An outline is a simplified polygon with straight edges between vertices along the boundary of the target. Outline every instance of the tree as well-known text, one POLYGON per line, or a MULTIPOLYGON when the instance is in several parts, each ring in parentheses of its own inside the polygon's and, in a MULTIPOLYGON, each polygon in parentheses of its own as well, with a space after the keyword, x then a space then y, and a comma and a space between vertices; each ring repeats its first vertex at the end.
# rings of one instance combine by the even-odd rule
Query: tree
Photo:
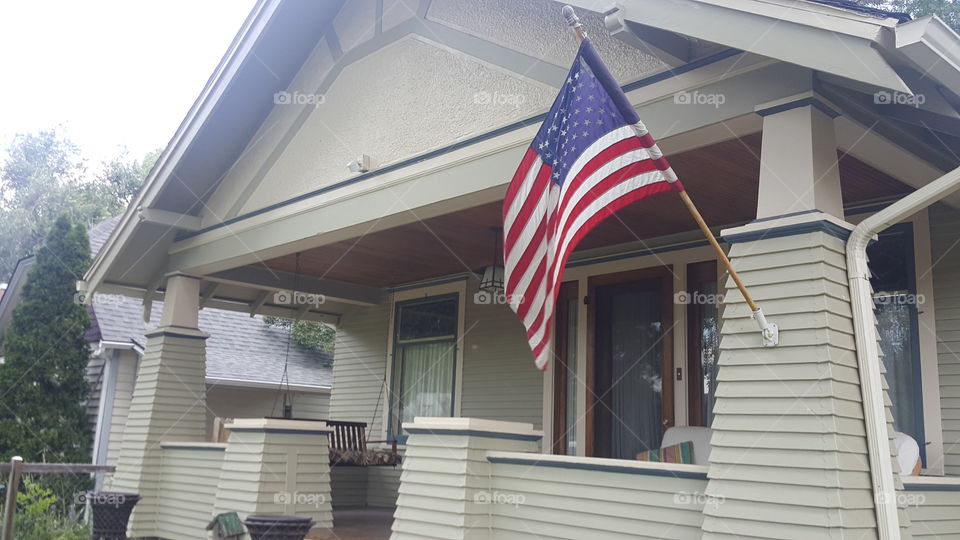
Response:
POLYGON ((960 1, 956 0, 853 0, 858 4, 894 12, 906 13, 915 18, 931 15, 935 15, 939 17, 956 32, 960 33, 960 1))
MULTIPOLYGON (((310 321, 296 321, 293 325, 291 340, 300 347, 333 354, 336 331, 334 327, 322 323, 310 321)), ((282 328, 290 328, 292 320, 286 318, 266 316, 263 321, 266 325, 282 328)))
POLYGON ((123 211, 136 193, 159 154, 157 150, 148 154, 141 160, 131 159, 126 152, 103 164, 95 173, 88 171, 78 148, 54 129, 16 136, 7 151, 6 159, 0 168, 0 244, 0 281, 11 274, 18 259, 34 253, 58 216, 66 214, 74 223, 90 225, 123 211))
POLYGON ((75 285, 89 266, 90 256, 87 234, 83 226, 73 226, 64 215, 55 221, 23 288, 21 302, 15 309, 4 341, 5 359, 0 368, 0 460, 7 461, 14 455, 20 455, 27 461, 68 462, 88 462, 92 439, 84 405, 88 390, 85 374, 89 352, 84 334, 91 323, 85 306, 77 300, 75 285))

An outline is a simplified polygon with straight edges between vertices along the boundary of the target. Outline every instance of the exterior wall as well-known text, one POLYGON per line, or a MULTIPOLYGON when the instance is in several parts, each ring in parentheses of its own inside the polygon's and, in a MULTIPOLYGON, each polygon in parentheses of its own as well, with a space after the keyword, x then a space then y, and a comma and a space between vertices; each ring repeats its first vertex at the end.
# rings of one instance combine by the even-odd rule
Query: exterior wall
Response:
MULTIPOLYGON (((465 297, 461 299, 465 306, 464 336, 462 340, 463 358, 461 391, 459 396, 461 416, 532 423, 538 430, 542 423, 543 377, 530 359, 521 323, 506 305, 488 305, 475 303, 476 281, 467 284, 465 297)), ((387 358, 392 301, 379 306, 355 309, 342 317, 338 329, 333 373, 334 377, 329 415, 331 419, 373 423, 371 439, 383 439, 386 434, 384 419, 389 403, 387 390, 382 383, 385 377, 389 379, 387 358)))
POLYGON ((491 538, 560 538, 571 539, 602 538, 699 539, 701 535, 702 510, 705 503, 719 503, 723 500, 709 501, 703 494, 706 487, 706 467, 690 466, 675 466, 593 458, 556 458, 552 456, 491 454, 489 459, 494 460, 490 479, 489 510, 493 518, 491 538), (524 460, 515 464, 499 462, 512 459, 524 460))
POLYGON ((126 425, 136 379, 136 372, 139 356, 132 350, 120 351, 117 366, 117 381, 114 393, 113 414, 110 431, 106 463, 115 466, 119 457, 124 431, 126 425))
MULTIPOLYGON (((213 419, 217 417, 224 418, 261 418, 267 416, 282 416, 282 400, 277 389, 236 387, 213 384, 207 384, 207 432, 212 433, 213 419)), ((292 395, 295 417, 307 419, 327 419, 329 411, 329 392, 312 392, 294 391, 292 395)))
POLYGON ((960 239, 960 211, 941 205, 935 205, 929 209, 930 218, 933 284, 935 302, 937 342, 937 355, 939 370, 940 403, 943 433, 944 471, 946 475, 960 475, 960 358, 956 353, 960 348, 960 249, 955 249, 960 239))
POLYGON ((212 518, 226 445, 188 445, 164 444, 162 452, 162 473, 159 491, 162 495, 158 504, 157 517, 157 534, 163 538, 190 539, 204 540, 210 537, 205 528, 212 518))
MULTIPOLYGON (((574 36, 557 32, 566 28, 558 4, 544 0, 532 0, 520 3, 503 0, 450 0, 431 2, 426 18, 433 27, 416 26, 410 18, 417 6, 384 5, 383 32, 378 31, 376 1, 348 2, 331 26, 335 43, 322 39, 288 90, 293 93, 324 95, 323 103, 317 107, 277 106, 218 191, 210 203, 211 216, 229 216, 236 211, 246 212, 344 179, 350 175, 344 164, 358 157, 359 150, 371 155, 378 164, 395 162, 458 140, 533 116, 547 109, 574 53, 574 36), (316 145, 320 139, 341 141, 332 145, 316 145), (234 198, 253 196, 238 206, 234 198), (431 88, 429 99, 424 99, 423 88, 431 88), (495 53, 502 46, 514 54, 495 53), (550 64, 537 67, 533 58, 550 64), (518 52, 522 59, 509 61, 518 52)), ((599 14, 582 10, 581 17, 618 80, 625 83, 666 67, 658 60, 610 37, 599 14)))
POLYGON ((910 530, 914 538, 953 538, 960 537, 960 514, 957 509, 960 505, 960 484, 954 479, 920 478, 905 479, 906 490, 903 495, 908 511, 912 525, 910 530))
POLYGON ((476 303, 474 296, 478 283, 472 279, 467 285, 465 326, 469 329, 463 339, 464 355, 461 416, 516 422, 529 423, 536 429, 542 429, 544 375, 534 366, 521 321, 506 305, 476 303))
MULTIPOLYGON (((379 306, 355 309, 342 316, 337 331, 334 357, 332 394, 330 401, 330 420, 368 422, 372 433, 385 434, 385 428, 382 423, 384 411, 388 401, 386 390, 383 383, 386 376, 390 307, 389 302, 379 306)), ((381 439, 384 437, 370 437, 374 439, 381 439)))

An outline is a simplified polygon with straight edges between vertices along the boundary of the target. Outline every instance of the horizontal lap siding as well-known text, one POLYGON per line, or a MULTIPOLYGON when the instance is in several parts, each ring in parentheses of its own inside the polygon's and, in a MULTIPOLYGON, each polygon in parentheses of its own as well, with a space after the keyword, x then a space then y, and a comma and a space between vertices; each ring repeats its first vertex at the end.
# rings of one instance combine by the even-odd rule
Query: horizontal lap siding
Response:
POLYGON ((947 475, 960 475, 960 211, 941 205, 934 205, 930 210, 931 248, 934 265, 932 270, 935 305, 938 358, 945 469, 947 475))
POLYGON ((497 501, 487 506, 493 517, 493 538, 498 540, 516 538, 551 538, 577 540, 586 538, 629 539, 641 538, 700 539, 706 480, 579 470, 560 469, 552 467, 496 463, 491 478, 491 494, 497 501))
POLYGON ((384 432, 382 422, 383 414, 388 404, 386 390, 383 386, 387 364, 387 347, 389 327, 390 303, 379 306, 353 309, 342 316, 337 331, 334 357, 333 386, 329 409, 329 417, 334 420, 372 423, 369 432, 372 439, 381 439, 384 432))
POLYGON ((904 493, 905 500, 912 524, 911 532, 914 538, 960 538, 960 491, 912 490, 904 493))
POLYGON ((543 373, 536 369, 525 336, 525 331, 517 316, 505 305, 488 305, 473 303, 473 292, 477 290, 475 281, 470 281, 467 287, 465 333, 463 340, 464 355, 462 401, 461 416, 516 422, 531 423, 537 429, 541 429, 543 413, 543 373))
POLYGON ((161 477, 157 509, 158 535, 165 538, 188 539, 207 539, 209 535, 205 528, 214 514, 214 507, 224 453, 222 449, 167 449, 162 450, 163 473, 161 477))
MULTIPOLYGON (((279 389, 245 388, 212 384, 207 387, 207 431, 212 434, 213 417, 237 419, 238 418, 261 418, 267 416, 282 416, 283 398, 279 389)), ((292 395, 294 417, 309 419, 327 419, 329 412, 329 394, 325 393, 302 392, 294 391, 292 395)))
POLYGON ((724 503, 705 510, 704 537, 809 538, 822 537, 830 531, 868 539, 876 535, 873 500, 843 242, 822 232, 732 245, 731 259, 769 320, 780 326, 780 345, 774 349, 761 348, 755 321, 732 280, 727 282, 721 334, 721 350, 708 493, 724 503))

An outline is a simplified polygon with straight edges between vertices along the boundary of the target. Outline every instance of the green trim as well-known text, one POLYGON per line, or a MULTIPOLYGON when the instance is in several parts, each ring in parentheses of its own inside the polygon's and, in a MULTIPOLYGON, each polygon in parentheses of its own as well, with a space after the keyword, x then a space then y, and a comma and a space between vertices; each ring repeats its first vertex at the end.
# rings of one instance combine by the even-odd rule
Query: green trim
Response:
POLYGON ((167 337, 175 337, 188 339, 205 340, 210 336, 204 335, 190 334, 176 331, 174 330, 161 329, 150 332, 144 334, 146 338, 150 338, 162 336, 167 337))
POLYGON ((542 435, 532 434, 518 434, 466 429, 444 429, 440 428, 436 429, 424 428, 406 428, 405 431, 409 434, 429 434, 441 436, 461 436, 478 437, 507 440, 538 441, 542 440, 542 435))
POLYGON ((822 232, 845 241, 849 238, 851 231, 830 221, 824 220, 814 221, 771 228, 723 236, 721 240, 731 244, 784 237, 818 232, 822 232))
POLYGON ((307 430, 300 430, 288 428, 268 428, 246 427, 233 427, 227 429, 232 432, 247 432, 260 433, 283 434, 312 435, 318 435, 327 436, 334 430, 332 428, 328 430, 317 430, 313 429, 307 430))
POLYGON ((960 484, 922 484, 904 483, 904 491, 923 491, 946 492, 960 492, 960 484))
POLYGON ((821 111, 832 119, 842 115, 823 102, 813 97, 809 97, 763 109, 757 110, 756 113, 762 117, 806 106, 810 106, 821 111))
POLYGON ((519 465, 525 465, 535 467, 546 467, 573 470, 584 470, 602 472, 620 473, 646 476, 669 477, 683 479, 707 480, 707 473, 703 472, 681 471, 651 468, 652 469, 628 467, 619 465, 610 465, 598 463, 566 462, 548 461, 540 460, 535 457, 528 458, 512 458, 488 457, 487 460, 492 463, 497 463, 519 465))

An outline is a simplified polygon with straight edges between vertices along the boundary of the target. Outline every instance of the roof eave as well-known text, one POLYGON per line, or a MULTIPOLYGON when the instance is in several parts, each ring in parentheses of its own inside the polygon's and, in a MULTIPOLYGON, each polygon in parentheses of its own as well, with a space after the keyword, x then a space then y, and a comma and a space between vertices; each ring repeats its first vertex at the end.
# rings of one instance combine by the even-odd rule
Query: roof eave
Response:
POLYGON ((132 203, 128 206, 119 223, 107 239, 84 276, 85 293, 94 293, 103 281, 119 251, 128 241, 140 223, 139 208, 149 208, 163 188, 169 181, 172 173, 180 159, 194 141, 224 92, 229 85, 273 14, 282 0, 258 0, 213 73, 154 166, 132 203))
POLYGON ((940 84, 956 93, 960 85, 960 36, 938 17, 930 16, 901 24, 895 30, 895 43, 897 51, 918 66, 920 72, 933 78, 940 84))

